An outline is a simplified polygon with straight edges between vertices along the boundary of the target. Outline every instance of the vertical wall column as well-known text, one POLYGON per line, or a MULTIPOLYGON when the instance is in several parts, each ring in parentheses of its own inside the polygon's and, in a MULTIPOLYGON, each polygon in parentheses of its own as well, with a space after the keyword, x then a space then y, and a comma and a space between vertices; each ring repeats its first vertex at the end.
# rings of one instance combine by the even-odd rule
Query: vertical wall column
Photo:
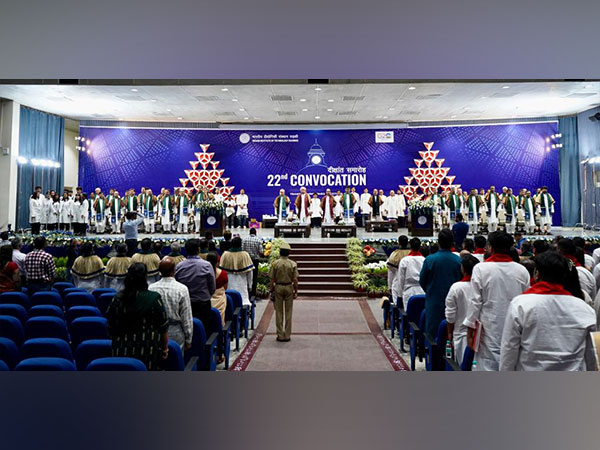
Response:
POLYGON ((16 219, 17 193, 18 165, 19 147, 20 113, 20 104, 10 101, 2 101, 0 104, 0 146, 3 150, 0 154, 0 230, 5 231, 9 224, 15 229, 16 219), (9 148, 9 155, 4 155, 4 149, 9 148))

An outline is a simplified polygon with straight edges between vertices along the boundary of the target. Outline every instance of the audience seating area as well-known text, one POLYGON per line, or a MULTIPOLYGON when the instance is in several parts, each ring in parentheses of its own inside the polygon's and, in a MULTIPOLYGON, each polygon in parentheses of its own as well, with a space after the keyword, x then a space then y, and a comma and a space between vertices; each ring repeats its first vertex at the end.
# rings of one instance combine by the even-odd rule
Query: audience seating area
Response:
MULTIPOLYGON (((98 289, 90 293, 69 283, 54 283, 51 291, 37 292, 30 296, 25 292, 11 292, 0 294, 0 370, 35 371, 68 371, 81 370, 104 371, 146 371, 144 362, 131 358, 113 357, 106 316, 106 311, 116 292, 110 289, 98 289)), ((242 298, 238 291, 227 290, 226 322, 223 326, 219 311, 213 307, 210 323, 205 326, 199 319, 194 319, 193 341, 190 349, 184 352, 175 341, 169 340, 169 355, 162 365, 163 370, 172 371, 195 370, 215 371, 221 354, 225 359, 225 369, 229 368, 229 357, 231 342, 235 339, 235 349, 239 349, 240 335, 248 336, 249 325, 254 321, 254 308, 242 305, 242 298)))

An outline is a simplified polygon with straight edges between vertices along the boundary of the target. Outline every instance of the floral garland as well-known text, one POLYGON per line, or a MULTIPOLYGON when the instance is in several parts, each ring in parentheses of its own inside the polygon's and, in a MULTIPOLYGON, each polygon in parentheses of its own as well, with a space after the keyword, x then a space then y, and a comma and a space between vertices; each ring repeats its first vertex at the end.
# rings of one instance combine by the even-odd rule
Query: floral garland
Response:
POLYGON ((201 214, 217 214, 219 213, 224 214, 225 208, 225 203, 221 201, 216 201, 212 199, 208 199, 210 200, 205 200, 198 202, 197 207, 201 214))
POLYGON ((408 203, 408 207, 411 212, 423 211, 432 210, 435 205, 432 199, 420 200, 414 199, 416 200, 410 200, 408 203))

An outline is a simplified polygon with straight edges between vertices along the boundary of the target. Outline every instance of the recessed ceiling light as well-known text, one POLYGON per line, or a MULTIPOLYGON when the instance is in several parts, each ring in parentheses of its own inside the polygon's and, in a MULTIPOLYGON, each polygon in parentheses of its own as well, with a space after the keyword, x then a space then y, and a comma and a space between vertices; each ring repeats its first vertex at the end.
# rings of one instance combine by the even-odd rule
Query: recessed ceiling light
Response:
POLYGON ((317 87, 316 86, 315 91, 320 91, 323 89, 319 87, 317 87))
POLYGON ((172 110, 168 108, 166 110, 167 112, 171 112, 172 110))
POLYGON ((240 108, 239 111, 245 111, 245 109, 244 108, 240 108))
POLYGON ((227 88, 222 88, 221 91, 226 92, 230 89, 227 88))
POLYGON ((138 92, 138 89, 134 88, 131 88, 131 91, 134 92, 138 92))
POLYGON ((485 99, 488 97, 486 96, 482 96, 481 99, 485 99))
POLYGON ((511 87, 508 85, 506 85, 501 87, 504 89, 508 89, 511 87))
POLYGON ((305 98, 301 98, 299 101, 301 102, 305 102, 307 100, 305 98))
POLYGON ((315 116, 315 119, 320 119, 320 116, 315 116))
POLYGON ((388 116, 384 116, 381 118, 385 119, 388 119, 388 116))
POLYGON ((379 119, 383 116, 378 115, 380 116, 375 116, 376 119, 379 119))
POLYGON ((394 107, 390 107, 389 109, 390 111, 394 111, 396 109, 394 107))
POLYGON ((176 118, 179 120, 180 120, 184 119, 181 117, 176 118))
POLYGON ((231 100, 234 102, 238 102, 238 99, 234 98, 231 100))
POLYGON ((303 108, 302 110, 303 112, 307 112, 309 110, 307 108, 303 108))
POLYGON ((249 120, 249 117, 244 117, 244 120, 249 120))
POLYGON ((330 103, 335 101, 333 100, 335 99, 328 99, 328 103, 329 101, 330 103))
POLYGON ((332 112, 334 110, 330 108, 327 109, 328 112, 332 112))
POLYGON ((415 90, 417 88, 413 86, 411 86, 407 89, 411 90, 415 90))
POLYGON ((456 118, 456 115, 452 115, 451 118, 456 118))

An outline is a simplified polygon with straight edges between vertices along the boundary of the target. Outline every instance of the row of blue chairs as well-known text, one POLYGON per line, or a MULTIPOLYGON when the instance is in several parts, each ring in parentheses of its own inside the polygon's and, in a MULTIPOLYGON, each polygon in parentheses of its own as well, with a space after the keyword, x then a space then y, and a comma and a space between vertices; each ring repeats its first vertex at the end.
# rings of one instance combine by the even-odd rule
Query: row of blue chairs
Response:
POLYGON ((7 292, 0 294, 0 305, 5 304, 18 304, 27 310, 33 307, 43 305, 53 305, 65 310, 75 306, 92 306, 97 307, 104 316, 116 292, 114 289, 100 289, 94 290, 92 294, 80 288, 69 288, 62 291, 62 293, 55 290, 37 292, 30 296, 22 292, 7 292))

